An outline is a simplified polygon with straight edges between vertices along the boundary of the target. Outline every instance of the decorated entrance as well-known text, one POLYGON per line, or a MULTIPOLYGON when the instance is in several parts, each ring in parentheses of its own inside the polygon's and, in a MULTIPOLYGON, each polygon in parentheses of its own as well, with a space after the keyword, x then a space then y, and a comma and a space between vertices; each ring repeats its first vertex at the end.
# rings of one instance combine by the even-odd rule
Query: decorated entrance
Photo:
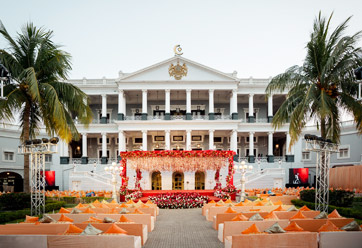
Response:
POLYGON ((162 190, 162 180, 161 173, 158 171, 154 171, 152 174, 152 190, 162 190))
POLYGON ((195 174, 195 190, 204 190, 205 188, 205 173, 200 171, 197 171, 195 174))
MULTIPOLYGON (((233 175, 234 171, 233 164, 233 157, 236 153, 232 151, 219 151, 215 150, 197 151, 163 150, 165 151, 142 151, 120 152, 122 171, 122 190, 124 191, 126 187, 128 188, 128 179, 126 172, 128 168, 137 172, 135 178, 135 190, 141 190, 142 171, 148 171, 152 174, 148 178, 152 180, 150 185, 153 190, 181 190, 185 189, 185 172, 193 172, 195 173, 191 181, 188 176, 187 182, 192 181, 193 189, 201 190, 205 190, 205 171, 215 171, 215 176, 214 178, 216 185, 214 189, 221 189, 220 176, 220 169, 226 166, 228 173, 226 177, 226 182, 227 186, 233 185, 233 175), (161 176, 161 172, 166 174, 161 176), (163 185, 166 187, 162 189, 163 185)), ((147 183, 142 183, 142 185, 147 185, 147 183)), ((186 189, 189 190, 188 186, 186 189)))
POLYGON ((184 188, 184 174, 181 172, 174 172, 172 176, 172 190, 183 190, 184 188))

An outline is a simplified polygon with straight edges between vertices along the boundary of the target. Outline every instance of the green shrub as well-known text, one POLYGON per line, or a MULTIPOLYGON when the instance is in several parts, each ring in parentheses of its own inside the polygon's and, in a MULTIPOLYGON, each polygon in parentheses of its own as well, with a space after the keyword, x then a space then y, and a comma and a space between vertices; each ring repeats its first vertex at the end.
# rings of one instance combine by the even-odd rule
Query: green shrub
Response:
MULTIPOLYGON (((345 207, 351 206, 353 202, 354 197, 354 193, 352 192, 341 190, 335 190, 331 191, 330 189, 329 194, 329 204, 334 206, 345 207)), ((300 199, 307 202, 315 202, 315 190, 304 190, 300 192, 300 199)))
POLYGON ((0 196, 0 209, 1 211, 12 210, 18 210, 28 208, 30 208, 30 194, 28 193, 10 193, 8 194, 4 194, 0 196))
MULTIPOLYGON (((26 214, 27 215, 31 215, 31 210, 29 209, 25 209, 23 210, 0 212, 0 223, 2 224, 16 220, 21 219, 25 219, 26 214)), ((58 201, 60 202, 53 202, 46 204, 45 208, 45 212, 52 212, 53 210, 57 210, 64 206, 65 206, 65 202, 64 202, 58 201)))
MULTIPOLYGON (((362 219, 362 211, 357 209, 352 208, 340 207, 329 205, 328 207, 328 211, 329 213, 336 209, 338 209, 337 210, 341 216, 346 217, 354 218, 358 219, 362 219)), ((305 205, 309 208, 311 209, 315 209, 315 203, 305 201, 296 199, 297 200, 292 200, 292 203, 296 206, 301 207, 305 205)))

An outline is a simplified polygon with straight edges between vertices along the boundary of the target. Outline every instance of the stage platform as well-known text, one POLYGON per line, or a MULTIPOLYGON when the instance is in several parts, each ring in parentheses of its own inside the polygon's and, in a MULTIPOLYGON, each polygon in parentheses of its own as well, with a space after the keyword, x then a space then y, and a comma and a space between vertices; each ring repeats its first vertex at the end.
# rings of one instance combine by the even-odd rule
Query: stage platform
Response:
POLYGON ((139 199, 143 202, 145 202, 149 199, 148 197, 157 195, 161 194, 176 193, 197 193, 204 196, 208 196, 209 197, 209 201, 214 200, 214 201, 218 201, 221 199, 219 198, 214 196, 214 190, 142 190, 142 195, 143 197, 139 199))

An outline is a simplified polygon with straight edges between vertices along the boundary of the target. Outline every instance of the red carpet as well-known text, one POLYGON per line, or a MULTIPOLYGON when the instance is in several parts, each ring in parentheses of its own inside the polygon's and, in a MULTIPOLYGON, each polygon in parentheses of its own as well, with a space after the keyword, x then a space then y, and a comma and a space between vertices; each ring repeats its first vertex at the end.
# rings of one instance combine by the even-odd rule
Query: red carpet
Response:
POLYGON ((221 199, 214 196, 214 190, 142 190, 142 193, 143 197, 139 199, 143 202, 146 202, 148 199, 148 197, 157 195, 161 194, 174 193, 199 193, 200 195, 207 196, 209 197, 209 201, 214 200, 214 201, 218 201, 221 199))

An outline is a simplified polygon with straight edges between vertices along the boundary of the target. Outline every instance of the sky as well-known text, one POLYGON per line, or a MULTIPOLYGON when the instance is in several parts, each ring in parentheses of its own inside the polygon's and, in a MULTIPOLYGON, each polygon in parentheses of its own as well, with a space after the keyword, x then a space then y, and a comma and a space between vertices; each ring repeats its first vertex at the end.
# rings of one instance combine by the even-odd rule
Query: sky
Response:
MULTIPOLYGON (((63 46, 62 49, 72 54, 72 70, 69 74, 70 79, 89 78, 116 78, 120 70, 127 73, 136 71, 174 56, 173 47, 180 43, 184 53, 184 57, 226 73, 238 72, 238 77, 266 78, 281 73, 293 65, 301 65, 305 54, 305 47, 308 41, 314 20, 320 10, 325 17, 334 12, 331 25, 332 29, 349 17, 353 15, 346 33, 351 35, 362 29, 362 0, 305 0, 301 1, 283 0, 257 0, 253 1, 215 0, 185 0, 181 1, 141 0, 126 1, 98 0, 64 0, 60 1, 38 0, 2 0, 0 19, 12 36, 16 34, 26 22, 32 22, 37 25, 54 31, 54 42, 63 46)), ((8 46, 0 37, 0 48, 8 46)))

